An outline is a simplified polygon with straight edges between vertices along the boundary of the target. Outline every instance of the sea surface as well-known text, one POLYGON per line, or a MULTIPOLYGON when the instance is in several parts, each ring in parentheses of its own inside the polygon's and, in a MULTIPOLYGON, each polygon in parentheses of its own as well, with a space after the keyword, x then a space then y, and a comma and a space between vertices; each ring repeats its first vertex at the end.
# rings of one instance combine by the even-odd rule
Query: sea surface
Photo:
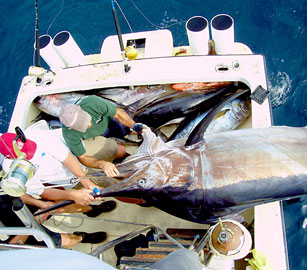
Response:
MULTIPOLYGON (((200 15, 205 17, 210 21, 215 15, 224 13, 231 15, 235 22, 235 41, 247 44, 255 53, 264 55, 266 59, 268 79, 274 121, 274 125, 307 126, 307 52, 306 48, 307 40, 307 0, 257 0, 235 0, 213 1, 193 0, 189 1, 179 0, 158 1, 154 0, 118 0, 119 5, 131 27, 122 16, 120 9, 116 7, 122 34, 130 32, 130 26, 133 32, 166 28, 172 31, 174 39, 174 45, 186 45, 188 41, 185 29, 185 23, 191 16, 200 15)), ((28 68, 33 62, 33 48, 35 32, 35 0, 14 0, 8 1, 0 0, 0 40, 0 132, 6 132, 15 103, 16 98, 22 78, 28 73, 28 68)), ((48 34, 52 36, 61 31, 66 30, 70 32, 80 47, 84 54, 99 53, 105 37, 116 34, 111 8, 111 0, 100 1, 96 0, 60 0, 42 1, 38 0, 38 17, 39 35, 48 34)), ((288 245, 290 269, 302 270, 307 268, 307 195, 296 200, 283 202, 288 245)))

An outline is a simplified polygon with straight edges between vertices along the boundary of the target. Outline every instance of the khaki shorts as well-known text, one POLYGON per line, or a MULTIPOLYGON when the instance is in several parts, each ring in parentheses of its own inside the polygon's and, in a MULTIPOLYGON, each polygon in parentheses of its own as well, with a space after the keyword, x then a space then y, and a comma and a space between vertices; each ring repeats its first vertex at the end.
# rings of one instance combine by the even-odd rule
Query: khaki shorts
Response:
POLYGON ((116 155, 118 151, 118 147, 116 142, 114 140, 101 136, 97 136, 97 137, 89 139, 83 140, 84 146, 85 146, 86 154, 100 160, 104 160, 107 161, 112 162, 116 155))

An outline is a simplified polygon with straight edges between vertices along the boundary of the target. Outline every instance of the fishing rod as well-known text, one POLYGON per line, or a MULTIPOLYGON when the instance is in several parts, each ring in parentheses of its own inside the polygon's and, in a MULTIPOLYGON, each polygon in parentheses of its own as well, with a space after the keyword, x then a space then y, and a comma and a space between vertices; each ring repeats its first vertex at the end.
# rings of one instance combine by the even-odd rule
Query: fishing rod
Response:
POLYGON ((131 67, 129 66, 127 62, 127 58, 125 52, 125 50, 122 37, 118 20, 117 14, 115 9, 114 0, 111 0, 112 10, 114 20, 118 37, 120 47, 121 51, 121 53, 124 63, 124 70, 127 74, 129 72, 131 67))
POLYGON ((40 67, 40 60, 39 39, 38 22, 38 7, 37 0, 35 0, 35 15, 36 19, 35 28, 35 45, 36 61, 36 66, 39 67, 40 67))
MULTIPOLYGON (((52 211, 62 207, 70 205, 76 202, 72 200, 67 200, 56 204, 52 206, 42 210, 34 214, 34 216, 40 215, 50 211, 52 211)), ((122 169, 124 170, 120 170, 120 174, 113 178, 124 178, 130 176, 133 171, 134 170, 128 170, 122 169)), ((106 175, 102 172, 95 172, 83 178, 90 178, 88 179, 94 178, 98 178, 106 175)), ((90 193, 94 198, 100 197, 100 193, 101 193, 103 189, 99 190, 99 189, 95 187, 94 190, 94 192, 90 193)), ((114 185, 117 183, 113 183, 114 185)))
MULTIPOLYGON (((71 200, 67 200, 56 204, 52 206, 42 210, 33 214, 35 216, 43 214, 48 212, 51 211, 55 210, 62 207, 70 205, 75 203, 75 201, 71 200)), ((95 187, 94 190, 94 192, 89 193, 95 198, 99 197, 101 190, 95 187)))
MULTIPOLYGON (((43 214, 47 212, 55 210, 62 207, 70 205, 76 202, 72 200, 67 200, 56 204, 52 206, 42 210, 38 212, 33 214, 35 216, 43 214)), ((100 191, 96 186, 94 189, 94 192, 90 193, 94 198, 98 197, 100 193, 100 191)), ((70 179, 77 180, 81 180, 87 178, 93 178, 91 177, 84 177, 80 178, 72 178, 70 179)), ((93 177, 97 178, 100 176, 95 176, 93 177)), ((103 175, 105 174, 101 172, 102 176, 103 175)), ((53 187, 52 185, 51 187, 53 187)))

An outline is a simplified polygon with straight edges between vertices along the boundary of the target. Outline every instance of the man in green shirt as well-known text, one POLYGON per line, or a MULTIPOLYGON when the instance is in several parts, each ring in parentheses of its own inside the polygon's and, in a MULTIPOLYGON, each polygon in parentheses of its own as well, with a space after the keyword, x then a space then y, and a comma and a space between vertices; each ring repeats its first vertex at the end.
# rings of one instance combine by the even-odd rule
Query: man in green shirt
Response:
POLYGON ((100 136, 105 133, 112 118, 127 127, 133 129, 136 124, 132 118, 127 113, 110 102, 100 97, 94 95, 90 95, 82 98, 75 103, 77 104, 69 104, 63 107, 60 114, 60 120, 62 124, 62 132, 65 140, 72 153, 76 156, 82 164, 90 168, 97 168, 102 170, 107 176, 112 177, 117 176, 119 173, 116 167, 112 162, 115 159, 123 157, 125 155, 126 151, 125 147, 116 143, 114 140, 100 136))

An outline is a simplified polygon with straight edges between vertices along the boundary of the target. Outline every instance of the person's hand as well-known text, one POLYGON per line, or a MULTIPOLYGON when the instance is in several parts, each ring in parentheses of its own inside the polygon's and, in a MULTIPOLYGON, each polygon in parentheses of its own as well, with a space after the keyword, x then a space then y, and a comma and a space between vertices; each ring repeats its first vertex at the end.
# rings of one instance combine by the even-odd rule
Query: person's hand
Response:
POLYGON ((45 209, 50 207, 56 204, 54 203, 56 202, 48 201, 39 200, 39 205, 37 206, 41 209, 45 209))
POLYGON ((144 129, 148 128, 147 127, 145 124, 139 123, 135 123, 132 128, 133 131, 138 134, 142 133, 144 129))
POLYGON ((119 172, 115 165, 113 163, 104 161, 100 161, 100 167, 103 172, 104 172, 106 176, 110 177, 114 177, 119 175, 119 172))
MULTIPOLYGON (((47 219, 50 215, 50 212, 47 212, 38 216, 36 216, 34 217, 39 224, 43 224, 47 219)), ((40 210, 36 212, 34 213, 36 213, 40 211, 40 210)))
POLYGON ((96 188, 100 189, 100 187, 94 183, 89 179, 85 178, 87 179, 83 179, 80 181, 84 188, 87 189, 94 190, 94 188, 96 188))
MULTIPOLYGON (((55 202, 49 201, 45 201, 39 200, 39 206, 40 210, 36 211, 35 213, 47 208, 51 207, 51 206, 55 205, 55 202)), ((43 214, 38 216, 35 216, 35 218, 39 224, 41 224, 45 222, 49 216, 50 214, 50 212, 47 212, 43 214)))
POLYGON ((81 189, 77 190, 71 190, 69 191, 70 195, 70 198, 78 204, 83 205, 88 205, 93 202, 95 201, 95 199, 91 194, 93 191, 89 189, 81 189))

